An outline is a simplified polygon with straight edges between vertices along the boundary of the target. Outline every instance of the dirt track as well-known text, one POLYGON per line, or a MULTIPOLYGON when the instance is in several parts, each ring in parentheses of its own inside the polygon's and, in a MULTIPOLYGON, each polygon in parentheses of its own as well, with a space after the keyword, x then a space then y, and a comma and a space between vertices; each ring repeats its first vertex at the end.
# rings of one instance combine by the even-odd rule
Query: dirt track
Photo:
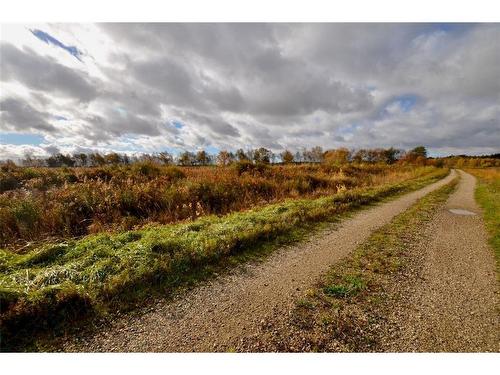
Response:
POLYGON ((369 236, 373 230, 389 222, 393 217, 406 209, 425 194, 446 184, 456 175, 453 171, 448 177, 424 188, 401 197, 357 213, 352 218, 344 220, 341 225, 323 232, 306 242, 278 251, 262 263, 243 266, 228 276, 219 278, 205 284, 170 302, 160 302, 152 308, 135 315, 122 317, 111 326, 91 336, 70 339, 61 349, 67 351, 130 351, 149 352, 202 351, 225 351, 236 347, 241 337, 250 336, 256 331, 261 321, 273 312, 288 311, 297 297, 334 263, 346 255, 369 236))
POLYGON ((428 227, 417 249, 422 265, 419 279, 410 290, 404 290, 404 294, 409 298, 402 306, 394 306, 394 319, 399 330, 396 341, 387 343, 386 351, 413 352, 455 352, 500 351, 500 325, 497 301, 498 292, 493 251, 487 244, 487 235, 480 210, 474 199, 475 177, 460 170, 461 179, 457 189, 450 197, 445 206, 436 215, 428 227), (473 214, 466 215, 467 211, 473 214))

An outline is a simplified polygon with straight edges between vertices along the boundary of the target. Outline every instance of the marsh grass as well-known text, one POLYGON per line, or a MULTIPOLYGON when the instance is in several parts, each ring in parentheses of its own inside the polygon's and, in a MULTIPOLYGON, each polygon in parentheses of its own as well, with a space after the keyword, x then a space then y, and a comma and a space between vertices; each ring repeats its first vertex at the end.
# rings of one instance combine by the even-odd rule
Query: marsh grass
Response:
POLYGON ((374 164, 337 166, 321 165, 289 165, 275 166, 247 163, 224 167, 185 167, 163 166, 145 162, 126 166, 112 166, 92 168, 22 168, 14 166, 7 170, 0 170, 0 184, 5 191, 0 191, 0 246, 15 250, 22 248, 29 242, 39 242, 51 237, 68 239, 105 231, 109 232, 136 229, 148 224, 168 224, 195 220, 204 216, 215 215, 219 216, 297 198, 317 198, 356 188, 365 188, 400 182, 428 174, 434 167, 391 166, 374 164))

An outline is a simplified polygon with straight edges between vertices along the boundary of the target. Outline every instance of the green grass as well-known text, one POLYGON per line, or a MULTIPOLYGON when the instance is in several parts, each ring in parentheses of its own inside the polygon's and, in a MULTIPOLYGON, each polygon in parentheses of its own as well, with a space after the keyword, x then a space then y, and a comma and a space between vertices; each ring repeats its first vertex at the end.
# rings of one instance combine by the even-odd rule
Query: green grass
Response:
POLYGON ((249 211, 230 214, 224 217, 208 216, 189 223, 149 227, 141 230, 115 234, 101 234, 88 236, 78 240, 44 246, 25 254, 18 254, 5 250, 0 250, 0 293, 2 336, 2 350, 15 347, 22 336, 32 337, 31 332, 51 329, 57 324, 76 320, 89 313, 100 314, 125 308, 131 303, 143 300, 155 294, 167 293, 180 285, 202 279, 216 269, 218 264, 239 261, 256 249, 263 248, 272 251, 276 245, 297 238, 313 224, 330 220, 338 215, 392 196, 420 188, 447 175, 447 170, 437 170, 427 175, 417 179, 371 189, 355 189, 331 196, 317 199, 292 200, 249 211))
POLYGON ((486 226, 490 236, 489 242, 494 250, 497 270, 497 278, 500 278, 500 170, 496 169, 483 169, 481 170, 467 170, 471 173, 478 177, 478 184, 475 193, 475 197, 477 201, 483 209, 483 214, 486 226))
POLYGON ((341 283, 336 283, 327 285, 323 288, 323 292, 328 295, 339 298, 343 298, 355 295, 366 288, 366 283, 360 275, 344 275, 341 283))
POLYGON ((438 208, 443 204, 454 189, 458 180, 457 179, 422 198, 406 211, 397 216, 388 224, 373 232, 368 239, 343 261, 336 263, 306 296, 298 299, 289 321, 295 326, 293 333, 288 332, 282 337, 276 337, 282 351, 287 351, 287 339, 297 335, 304 338, 313 350, 318 351, 338 350, 353 351, 373 351, 377 344, 376 327, 380 326, 385 314, 376 309, 388 298, 386 286, 394 283, 393 276, 403 271, 407 264, 408 245, 418 241, 420 231, 425 223, 429 222, 438 208))

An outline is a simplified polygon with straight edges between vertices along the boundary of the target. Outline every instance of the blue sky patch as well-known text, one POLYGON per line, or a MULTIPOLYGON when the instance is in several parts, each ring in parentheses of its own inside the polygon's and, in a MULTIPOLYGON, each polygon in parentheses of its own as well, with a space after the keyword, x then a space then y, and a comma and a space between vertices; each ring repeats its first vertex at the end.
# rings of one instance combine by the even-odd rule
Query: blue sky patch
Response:
POLYGON ((54 118, 55 120, 60 121, 68 121, 68 119, 67 118, 63 116, 55 115, 54 118))
POLYGON ((396 104, 400 108, 402 112, 407 113, 411 111, 420 99, 417 95, 411 94, 405 94, 403 95, 395 96, 389 99, 385 104, 381 106, 381 109, 378 114, 378 118, 383 118, 390 115, 388 108, 396 104))
POLYGON ((32 34, 40 40, 43 41, 48 44, 52 44, 53 45, 61 48, 67 51, 68 52, 80 61, 82 61, 80 57, 84 54, 76 47, 74 46, 68 46, 64 44, 49 34, 43 31, 36 29, 32 30, 30 30, 32 34))
POLYGON ((185 125, 180 122, 176 120, 175 120, 170 123, 177 129, 182 129, 184 126, 185 125))
POLYGON ((418 99, 416 95, 404 95, 396 98, 396 100, 399 104, 399 105, 403 112, 409 112, 415 105, 418 99))
POLYGON ((205 148, 205 151, 210 154, 218 154, 220 151, 221 150, 213 146, 209 146, 205 148))
POLYGON ((0 133, 0 144, 4 144, 25 145, 39 145, 44 141, 44 137, 40 135, 32 134, 8 133, 0 133))
POLYGON ((351 135, 357 131, 361 126, 360 124, 352 123, 343 126, 337 129, 337 133, 340 135, 351 135))

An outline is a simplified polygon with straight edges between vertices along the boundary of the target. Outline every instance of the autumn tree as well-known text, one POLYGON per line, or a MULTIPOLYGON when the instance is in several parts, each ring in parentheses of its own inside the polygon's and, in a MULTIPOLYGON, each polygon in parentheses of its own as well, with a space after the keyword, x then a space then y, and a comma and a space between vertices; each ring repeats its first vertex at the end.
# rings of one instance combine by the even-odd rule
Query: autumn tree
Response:
POLYGON ((343 147, 343 148, 334 149, 326 151, 324 154, 324 161, 328 163, 343 164, 344 164, 348 163, 351 155, 351 153, 347 148, 343 147))
POLYGON ((388 164, 392 164, 396 162, 400 157, 403 153, 403 151, 392 147, 385 149, 383 151, 384 162, 388 164))
POLYGON ((74 158, 79 166, 83 167, 87 165, 88 157, 88 155, 84 153, 80 153, 75 155, 74 154, 74 158))
POLYGON ((65 155, 60 153, 56 153, 56 154, 50 156, 46 161, 48 167, 61 167, 63 166, 68 167, 72 167, 75 165, 75 161, 71 155, 65 155))
POLYGON ((266 164, 270 163, 272 155, 271 151, 265 148, 262 147, 253 151, 253 159, 255 163, 266 163, 266 164))
POLYGON ((310 149, 311 150, 304 149, 302 153, 302 157, 303 161, 308 162, 321 162, 323 161, 323 157, 324 155, 322 147, 318 146, 316 146, 310 149))
POLYGON ((296 152, 294 156, 294 161, 297 162, 302 162, 304 161, 303 156, 303 152, 299 151, 296 151, 296 152))
POLYGON ((322 147, 318 146, 316 146, 311 149, 311 161, 318 163, 322 162, 324 158, 324 155, 322 147))
POLYGON ((104 157, 107 164, 116 165, 120 164, 121 162, 121 158, 119 154, 113 152, 108 154, 104 157))
POLYGON ((22 165, 28 167, 33 167, 37 166, 37 159, 31 156, 33 155, 29 154, 25 154, 25 156, 23 160, 21 162, 22 165))
POLYGON ((423 146, 418 146, 411 150, 406 153, 403 159, 404 162, 412 163, 420 165, 424 165, 426 161, 427 157, 427 151, 425 147, 423 146))
POLYGON ((242 161, 249 161, 250 159, 250 158, 244 150, 240 148, 236 152, 236 156, 237 160, 241 162, 242 161))
POLYGON ((196 155, 194 153, 187 151, 183 151, 185 152, 180 153, 178 157, 178 163, 183 166, 190 166, 194 164, 196 159, 196 155))
POLYGON ((289 150, 285 150, 280 154, 282 162, 286 164, 289 164, 293 162, 294 160, 294 155, 289 150))
POLYGON ((366 159, 366 150, 364 149, 358 149, 353 155, 353 162, 357 163, 361 163, 365 161, 366 159))
POLYGON ((376 162, 380 161, 382 152, 381 151, 380 149, 368 149, 366 153, 366 161, 372 163, 376 163, 376 162))
POLYGON ((217 156, 217 164, 221 166, 225 166, 230 164, 234 160, 234 156, 233 153, 229 152, 226 150, 221 150, 217 156))
POLYGON ((208 165, 210 161, 210 157, 209 156, 205 150, 201 150, 197 152, 196 157, 196 164, 201 165, 208 165))
POLYGON ((409 152, 417 157, 420 156, 424 158, 427 158, 427 151, 425 147, 423 146, 418 146, 416 147, 409 152))
POLYGON ((90 153, 89 157, 91 165, 96 166, 102 166, 105 164, 105 160, 103 156, 100 153, 96 152, 95 152, 91 154, 90 153))

